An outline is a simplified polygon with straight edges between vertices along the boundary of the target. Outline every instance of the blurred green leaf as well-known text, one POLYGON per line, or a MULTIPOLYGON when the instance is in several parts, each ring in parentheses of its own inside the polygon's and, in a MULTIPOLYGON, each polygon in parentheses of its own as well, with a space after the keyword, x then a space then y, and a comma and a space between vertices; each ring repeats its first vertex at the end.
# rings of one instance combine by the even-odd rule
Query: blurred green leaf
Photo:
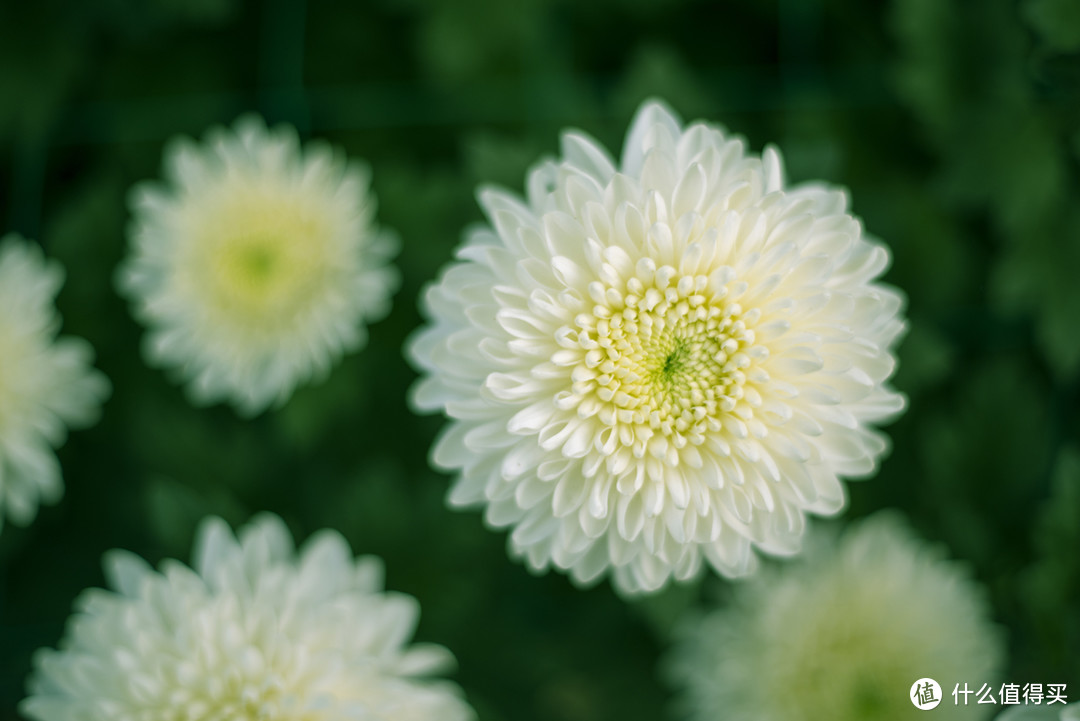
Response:
POLYGON ((912 318, 910 329, 899 348, 899 360, 897 373, 894 379, 895 387, 909 395, 930 392, 932 388, 945 380, 954 366, 956 353, 955 349, 941 333, 928 324, 912 318))
POLYGON ((920 425, 920 465, 908 472, 921 475, 910 480, 922 496, 916 511, 934 518, 945 539, 959 556, 970 559, 986 572, 1001 571, 1017 561, 1022 551, 1008 541, 1023 531, 1025 520, 1008 511, 1031 503, 1052 453, 1048 431, 1051 418, 1046 391, 1023 361, 1001 357, 971 368, 969 373, 954 378, 955 386, 928 412, 924 412, 920 425))
POLYGON ((553 156, 554 148, 548 143, 541 143, 529 138, 513 138, 482 131, 470 135, 463 142, 464 165, 467 170, 471 181, 474 185, 491 184, 499 185, 519 194, 524 193, 527 171, 543 156, 553 156))
POLYGON ((1024 16, 1040 36, 1049 49, 1062 52, 1072 52, 1080 49, 1080 4, 1072 0, 1027 0, 1023 6, 1024 16))
POLYGON ((701 597, 702 578, 687 583, 670 586, 660 593, 631 600, 630 604, 634 612, 642 617, 658 637, 666 640, 698 603, 701 597))
POLYGON ((1022 597, 1044 648, 1043 666, 1064 677, 1076 678, 1080 671, 1080 660, 1075 651, 1080 645, 1080 570, 1076 562, 1076 549, 1080 547, 1080 453, 1075 446, 1061 450, 1055 465, 1050 494, 1036 520, 1033 529, 1034 542, 1038 560, 1025 571, 1022 580, 1022 597))
POLYGON ((1070 214, 1057 223, 1049 222, 1035 226, 1037 232, 1026 242, 1010 249, 1000 257, 993 273, 994 288, 998 302, 1005 310, 1014 314, 1027 312, 1033 316, 1037 342, 1060 378, 1073 378, 1080 369, 1080 335, 1077 331, 1077 320, 1080 316, 1080 284, 1076 283, 1075 271, 1080 265, 1080 207, 1072 206, 1070 214))
POLYGON ((205 517, 212 515, 222 517, 234 525, 247 521, 247 512, 232 499, 226 490, 220 488, 202 489, 189 486, 164 477, 155 477, 147 483, 145 493, 146 510, 150 528, 164 553, 171 557, 187 560, 196 528, 205 517))
MULTIPOLYGON (((689 66, 676 47, 660 44, 643 44, 636 49, 612 97, 611 104, 616 116, 629 118, 644 100, 651 97, 662 98, 674 108, 688 121, 704 117, 710 109, 707 100, 708 94, 704 92, 693 68, 689 66)), ((620 147, 611 150, 616 154, 621 151, 620 147)))

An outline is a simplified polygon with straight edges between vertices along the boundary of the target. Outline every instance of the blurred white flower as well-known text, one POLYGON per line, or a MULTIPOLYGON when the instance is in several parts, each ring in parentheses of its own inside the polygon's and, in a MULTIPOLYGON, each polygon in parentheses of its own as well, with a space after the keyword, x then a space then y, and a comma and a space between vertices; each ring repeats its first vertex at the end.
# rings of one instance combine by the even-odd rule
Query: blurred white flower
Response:
POLYGON ((259 118, 245 117, 233 129, 215 128, 200 147, 187 139, 176 139, 165 152, 166 183, 140 183, 132 192, 131 252, 118 273, 118 287, 133 303, 134 313, 149 328, 144 347, 148 362, 169 369, 186 381, 191 400, 202 405, 225 400, 247 415, 286 402, 297 385, 325 376, 344 353, 360 348, 366 342, 366 323, 385 316, 399 276, 389 262, 397 247, 397 239, 374 226, 375 200, 370 190, 368 170, 324 143, 309 143, 302 151, 294 128, 283 126, 269 131, 259 118))
POLYGON ((492 226, 476 229, 423 301, 430 323, 411 344, 411 356, 426 375, 414 390, 414 403, 421 410, 443 411, 452 419, 431 454, 436 465, 459 473, 449 501, 457 506, 485 505, 488 524, 514 527, 510 549, 539 571, 553 564, 584 584, 613 567, 615 585, 626 592, 650 591, 697 574, 704 559, 725 576, 745 575, 756 565, 752 547, 784 555, 799 550, 807 513, 835 514, 846 502, 840 478, 872 474, 888 440, 868 425, 890 419, 905 402, 885 384, 896 364, 890 349, 903 329, 900 295, 874 281, 890 262, 887 249, 866 239, 842 192, 814 184, 785 189, 778 153, 770 147, 761 158, 747 154, 743 141, 702 122, 684 127, 663 104, 644 104, 633 121, 618 169, 603 148, 576 130, 563 133, 561 160, 544 162, 529 175, 527 201, 499 189, 483 189, 478 196, 492 226))
POLYGON ((323 531, 312 537, 298 553, 282 520, 266 514, 240 531, 239 542, 221 519, 209 519, 198 530, 193 570, 175 561, 164 561, 159 574, 130 552, 114 551, 106 556, 105 567, 112 591, 89 589, 81 598, 59 651, 40 650, 22 714, 39 721, 86 721, 136 719, 143 721, 224 721, 229 719, 311 721, 456 721, 474 718, 455 685, 423 677, 452 665, 453 657, 442 646, 409 644, 420 610, 413 597, 382 591, 382 562, 370 557, 354 558, 345 539, 334 531, 323 531))
POLYGON ((729 718, 744 721, 885 721, 922 718, 909 695, 913 682, 929 676, 941 685, 948 719, 982 719, 998 707, 976 704, 954 706, 951 693, 956 683, 988 683, 996 688, 1004 647, 982 592, 961 564, 944 560, 938 550, 916 539, 898 518, 885 513, 862 522, 839 541, 824 537, 801 558, 780 569, 770 569, 734 588, 730 606, 687 624, 666 668, 673 683, 682 690, 680 701, 686 718, 701 721, 729 718))
POLYGON ((13 234, 0 239, 0 528, 6 516, 21 526, 33 521, 40 503, 55 503, 64 492, 61 470, 53 449, 63 444, 68 427, 85 427, 97 420, 101 403, 109 393, 109 383, 101 373, 92 368, 93 350, 84 339, 56 336, 61 322, 53 302, 63 283, 64 271, 56 261, 46 260, 40 248, 13 234))

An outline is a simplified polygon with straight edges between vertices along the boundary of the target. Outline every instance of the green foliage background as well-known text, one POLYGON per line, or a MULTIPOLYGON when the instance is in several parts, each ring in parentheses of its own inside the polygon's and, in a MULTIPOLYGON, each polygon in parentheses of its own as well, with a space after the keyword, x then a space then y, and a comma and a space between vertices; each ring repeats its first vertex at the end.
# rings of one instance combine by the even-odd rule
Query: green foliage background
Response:
POLYGON ((688 119, 708 117, 747 137, 753 149, 778 142, 793 180, 820 178, 851 187, 855 210, 895 254, 887 279, 908 292, 911 331, 901 347, 897 384, 910 398, 910 411, 890 429, 895 447, 876 478, 852 485, 848 519, 888 506, 901 508, 924 537, 946 544, 986 584, 1010 643, 1009 681, 1064 682, 1080 697, 1080 4, 1073 0, 788 0, 725 2, 694 0, 377 0, 370 2, 178 0, 3 1, 0 5, 0 228, 36 239, 69 270, 59 302, 66 332, 90 339, 115 390, 97 427, 74 433, 60 452, 68 493, 26 530, 7 525, 0 536, 0 719, 13 718, 34 648, 57 643, 74 597, 86 586, 103 584, 99 557, 107 548, 127 547, 151 559, 188 558, 195 523, 212 512, 238 525, 260 509, 280 513, 300 538, 326 525, 342 530, 357 551, 385 557, 389 587, 416 595, 424 606, 419 638, 448 645, 460 659, 458 678, 484 721, 663 719, 670 695, 655 673, 667 629, 689 605, 722 593, 726 583, 715 578, 644 601, 625 603, 605 584, 580 592, 558 573, 537 578, 506 558, 504 534, 485 530, 478 513, 451 512, 442 505, 449 479, 429 469, 425 454, 442 420, 412 415, 404 400, 414 374, 402 359, 401 344, 420 321, 414 299, 450 255, 465 225, 481 218, 472 193, 480 181, 521 189, 527 167, 543 153, 555 153, 560 128, 579 126, 617 150, 633 109, 649 94, 664 97, 688 119), (112 290, 113 271, 125 248, 125 192, 132 182, 158 175, 162 143, 179 132, 195 136, 250 109, 336 143, 372 163, 382 222, 401 233, 403 283, 390 318, 373 326, 369 347, 342 363, 326 383, 301 390, 285 408, 246 422, 225 407, 194 410, 162 373, 143 367, 139 353, 140 331, 112 290))

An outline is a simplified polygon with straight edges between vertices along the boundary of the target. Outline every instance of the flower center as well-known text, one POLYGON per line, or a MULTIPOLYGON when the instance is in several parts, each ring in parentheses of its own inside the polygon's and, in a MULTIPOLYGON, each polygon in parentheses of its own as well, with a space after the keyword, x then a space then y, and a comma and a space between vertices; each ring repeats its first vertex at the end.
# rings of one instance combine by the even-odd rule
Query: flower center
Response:
POLYGON ((275 324, 289 321, 305 308, 307 299, 314 296, 331 264, 327 256, 325 225, 295 203, 276 202, 271 198, 248 198, 225 207, 204 236, 207 251, 210 287, 218 308, 242 326, 275 324))
MULTIPOLYGON (((646 264, 632 277, 617 284, 592 283, 588 291, 595 302, 591 312, 579 315, 575 322, 580 330, 564 329, 559 333, 574 340, 583 352, 571 373, 572 390, 560 400, 564 408, 576 405, 582 417, 596 415, 611 431, 602 433, 598 446, 612 454, 619 445, 634 448, 634 455, 640 458, 658 435, 667 439, 677 449, 689 443, 701 445, 709 432, 720 431, 724 416, 734 410, 749 386, 745 372, 754 357, 762 357, 766 349, 754 346, 754 332, 746 324, 759 316, 757 311, 746 312, 730 298, 728 286, 732 274, 680 275, 669 265, 654 270, 646 264)), ((665 455, 667 445, 651 449, 657 455, 665 455)))
POLYGON ((715 360, 722 353, 721 344, 722 336, 709 334, 709 329, 701 323, 686 323, 652 344, 657 350, 644 350, 645 359, 641 365, 647 374, 648 382, 644 389, 651 395, 654 407, 673 407, 683 405, 683 399, 689 399, 691 406, 697 406, 714 393, 713 386, 724 384, 725 376, 722 368, 715 360), (662 359, 658 362, 653 358, 658 352, 662 359))
POLYGON ((289 282, 287 271, 282 262, 282 242, 272 237, 258 236, 237 238, 220 250, 218 273, 223 284, 231 286, 236 293, 251 296, 253 300, 265 298, 277 291, 281 291, 280 286, 289 282))

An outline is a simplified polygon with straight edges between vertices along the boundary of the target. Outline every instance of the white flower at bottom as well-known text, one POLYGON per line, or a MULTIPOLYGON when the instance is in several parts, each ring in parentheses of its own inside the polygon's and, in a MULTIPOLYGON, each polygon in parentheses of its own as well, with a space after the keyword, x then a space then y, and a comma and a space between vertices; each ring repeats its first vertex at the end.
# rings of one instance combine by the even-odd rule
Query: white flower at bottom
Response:
POLYGON ((845 506, 843 479, 871 475, 889 443, 875 426, 897 415, 905 401, 887 383, 896 365, 891 350, 903 328, 901 295, 876 281, 889 263, 888 249, 865 237, 842 192, 819 184, 785 187, 778 152, 749 155, 742 140, 706 123, 683 124, 661 104, 646 103, 633 121, 618 168, 603 148, 576 130, 563 133, 561 160, 541 163, 529 176, 527 200, 494 188, 478 195, 491 225, 471 231, 455 262, 427 292, 424 306, 431 321, 412 342, 411 357, 424 374, 412 398, 420 410, 444 412, 451 420, 432 451, 433 463, 458 474, 449 502, 458 506, 483 506, 490 526, 511 527, 510 548, 538 571, 554 565, 586 584, 611 571, 615 587, 626 592, 652 591, 699 573, 705 562, 727 577, 752 572, 757 550, 790 555, 799 550, 808 514, 834 514, 845 506))
POLYGON ((981 719, 992 709, 986 705, 952 706, 951 692, 956 683, 992 684, 994 691, 1004 648, 982 593, 960 564, 943 560, 938 552, 915 538, 897 518, 887 514, 871 518, 848 530, 839 543, 821 538, 802 558, 779 569, 770 569, 734 589, 731 605, 684 627, 682 641, 672 650, 668 675, 682 691, 681 701, 690 720, 707 721, 730 718, 745 721, 885 721, 923 718, 908 695, 913 682, 928 676, 941 684, 950 719, 981 719))
POLYGON ((382 591, 382 563, 371 557, 354 558, 344 537, 333 531, 318 532, 296 553, 289 531, 278 517, 265 515, 241 530, 238 541, 222 520, 210 518, 197 533, 194 568, 166 560, 157 573, 135 555, 117 550, 106 556, 106 570, 113 591, 91 589, 82 596, 59 651, 41 650, 22 713, 38 721, 349 721, 464 721, 474 716, 452 683, 422 678, 453 663, 452 655, 441 646, 409 644, 420 610, 413 597, 382 591))
POLYGON ((187 382, 191 398, 202 405, 228 399, 241 413, 252 414, 289 399, 296 385, 325 375, 344 353, 360 348, 366 340, 365 323, 385 316, 399 277, 388 261, 398 246, 395 238, 374 228, 375 203, 366 167, 345 160, 341 152, 325 144, 309 143, 302 151, 295 130, 284 126, 270 130, 255 116, 239 120, 233 129, 211 130, 201 148, 185 138, 174 142, 164 155, 167 184, 145 183, 132 191, 131 253, 118 274, 119 289, 133 302, 135 315, 149 327, 144 352, 151 363, 173 370, 187 382))
POLYGON ((46 260, 39 248, 12 234, 0 240, 0 528, 6 516, 22 526, 34 519, 40 503, 55 503, 63 493, 62 473, 53 449, 63 443, 67 428, 89 425, 97 419, 100 405, 110 389, 107 379, 92 367, 93 350, 84 339, 56 336, 61 321, 53 302, 63 282, 63 269, 54 261, 46 260))

